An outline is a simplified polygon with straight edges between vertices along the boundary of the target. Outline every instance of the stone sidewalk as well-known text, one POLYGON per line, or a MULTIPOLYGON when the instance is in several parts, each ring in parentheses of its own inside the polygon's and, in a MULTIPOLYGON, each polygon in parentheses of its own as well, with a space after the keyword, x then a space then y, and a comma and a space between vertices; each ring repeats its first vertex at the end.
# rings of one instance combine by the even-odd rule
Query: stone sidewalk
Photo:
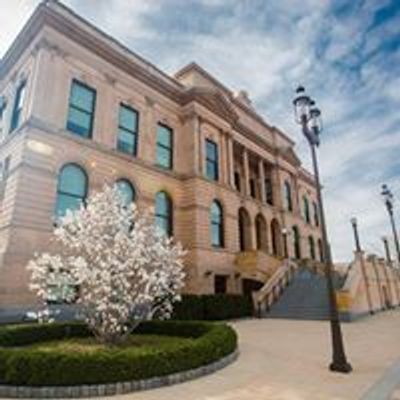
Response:
MULTIPOLYGON (((102 399, 125 400, 284 400, 324 400, 361 399, 374 389, 374 400, 380 400, 375 393, 381 393, 385 385, 385 372, 393 370, 393 366, 399 365, 400 355, 400 311, 396 310, 379 314, 367 319, 349 324, 342 324, 343 328, 347 353, 354 369, 353 373, 346 375, 329 372, 327 368, 330 358, 330 345, 329 324, 325 322, 282 320, 270 319, 241 321, 233 324, 239 333, 241 354, 235 363, 216 373, 196 380, 169 387, 119 396, 108 397, 102 399)), ((400 374, 396 383, 400 383, 400 374)))

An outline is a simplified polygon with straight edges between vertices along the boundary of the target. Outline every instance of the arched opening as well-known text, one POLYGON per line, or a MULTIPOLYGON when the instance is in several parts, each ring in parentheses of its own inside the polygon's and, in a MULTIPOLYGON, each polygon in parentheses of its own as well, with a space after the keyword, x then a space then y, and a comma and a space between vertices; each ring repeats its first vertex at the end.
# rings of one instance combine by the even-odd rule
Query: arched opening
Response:
POLYGON ((272 251, 273 255, 277 256, 282 255, 281 231, 280 225, 277 219, 273 219, 271 222, 271 237, 272 251))
POLYGON ((294 256, 296 259, 300 259, 301 257, 301 250, 300 235, 299 230, 297 226, 293 226, 292 229, 293 244, 294 256))
POLYGON ((293 211, 292 196, 291 190, 291 186, 289 182, 285 180, 284 185, 284 197, 285 209, 289 211, 293 211))
POLYGON ((131 203, 135 201, 136 193, 134 188, 130 181, 126 179, 123 178, 116 181, 116 185, 119 193, 122 199, 124 205, 127 206, 131 204, 131 203))
POLYGON ((242 251, 251 250, 252 246, 251 245, 251 223, 249 215, 247 211, 247 210, 243 208, 243 207, 239 209, 238 219, 239 223, 239 241, 240 251, 242 251))
POLYGON ((260 251, 268 252, 268 243, 267 228, 267 224, 265 218, 260 214, 259 213, 256 217, 255 221, 256 233, 256 240, 257 250, 262 250, 260 251))
POLYGON ((87 175, 84 169, 78 165, 73 163, 71 163, 63 166, 60 171, 58 179, 57 194, 55 213, 56 219, 58 220, 65 215, 67 210, 73 211, 79 209, 81 205, 85 201, 88 190, 88 180, 87 175))
POLYGON ((316 260, 315 245, 314 238, 310 235, 308 238, 309 247, 309 251, 310 257, 312 260, 316 260))

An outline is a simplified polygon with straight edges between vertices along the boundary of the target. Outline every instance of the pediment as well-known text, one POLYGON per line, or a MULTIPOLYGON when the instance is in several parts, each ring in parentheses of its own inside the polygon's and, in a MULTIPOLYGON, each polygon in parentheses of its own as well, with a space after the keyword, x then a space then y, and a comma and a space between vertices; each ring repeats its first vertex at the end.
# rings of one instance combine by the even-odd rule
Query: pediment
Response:
POLYGON ((237 121, 239 117, 229 99, 222 93, 216 89, 205 87, 192 87, 185 92, 184 99, 184 105, 185 105, 192 101, 198 102, 210 110, 223 118, 233 124, 237 121))
POLYGON ((296 154, 292 147, 282 147, 278 149, 279 154, 287 160, 291 164, 296 166, 300 166, 301 165, 301 161, 297 155, 296 154))

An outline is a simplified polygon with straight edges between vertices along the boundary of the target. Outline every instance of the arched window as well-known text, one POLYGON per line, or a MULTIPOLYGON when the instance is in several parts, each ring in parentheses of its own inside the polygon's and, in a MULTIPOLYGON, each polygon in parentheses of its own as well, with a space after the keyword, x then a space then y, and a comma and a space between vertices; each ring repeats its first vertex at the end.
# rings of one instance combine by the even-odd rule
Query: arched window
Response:
POLYGON ((267 229, 267 224, 264 217, 260 214, 259 213, 256 217, 255 221, 256 235, 256 242, 257 250, 261 250, 268 253, 267 229))
POLYGON ((310 210, 308 198, 305 196, 303 196, 303 206, 304 218, 307 223, 309 223, 311 222, 310 217, 310 210))
POLYGON ((87 176, 84 170, 79 166, 75 164, 66 164, 61 170, 58 177, 57 196, 55 214, 57 219, 64 216, 67 210, 74 210, 79 209, 84 200, 86 199, 88 182, 87 176))
POLYGON ((224 247, 223 226, 223 212, 222 207, 218 201, 214 200, 211 206, 210 220, 211 224, 211 240, 212 246, 217 247, 224 247))
POLYGON ((281 230, 280 225, 277 219, 273 219, 271 222, 271 237, 272 251, 273 255, 277 256, 282 255, 281 246, 281 230))
POLYGON ((309 245, 309 249, 310 257, 312 260, 316 260, 315 245, 314 238, 310 235, 308 238, 309 245))
POLYGON ((169 236, 171 236, 173 232, 172 215, 172 202, 170 198, 167 193, 161 191, 156 194, 155 205, 155 219, 156 225, 162 234, 169 236))
POLYGON ((120 179, 116 181, 116 185, 121 196, 123 200, 124 205, 126 205, 126 206, 135 201, 136 193, 134 188, 132 184, 126 179, 120 179))
POLYGON ((300 237, 299 230, 297 226, 293 226, 292 230, 293 240, 294 255, 296 259, 300 259, 301 257, 301 252, 300 237))
POLYGON ((292 197, 291 190, 290 182, 286 181, 284 183, 284 194, 285 206, 286 210, 291 211, 293 211, 292 197))

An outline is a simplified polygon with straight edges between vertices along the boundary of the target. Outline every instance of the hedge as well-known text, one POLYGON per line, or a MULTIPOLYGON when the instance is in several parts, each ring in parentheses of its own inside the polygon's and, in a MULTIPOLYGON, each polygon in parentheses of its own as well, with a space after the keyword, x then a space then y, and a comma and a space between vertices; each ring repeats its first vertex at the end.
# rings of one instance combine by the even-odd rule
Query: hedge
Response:
POLYGON ((227 325, 203 322, 157 321, 141 323, 135 334, 152 334, 187 337, 195 340, 171 346, 167 349, 138 352, 133 352, 128 348, 101 349, 95 352, 74 353, 59 349, 49 351, 34 347, 15 347, 43 341, 63 339, 74 337, 86 337, 91 335, 83 324, 63 324, 12 326, 0 328, 0 384, 44 386, 75 385, 109 383, 145 379, 157 376, 162 376, 199 367, 211 363, 232 353, 237 348, 237 337, 235 331, 227 325))
POLYGON ((253 311, 251 298, 246 296, 221 294, 221 295, 182 295, 182 301, 174 304, 174 312, 172 318, 176 320, 222 320, 233 319, 251 316, 253 315, 253 311))

